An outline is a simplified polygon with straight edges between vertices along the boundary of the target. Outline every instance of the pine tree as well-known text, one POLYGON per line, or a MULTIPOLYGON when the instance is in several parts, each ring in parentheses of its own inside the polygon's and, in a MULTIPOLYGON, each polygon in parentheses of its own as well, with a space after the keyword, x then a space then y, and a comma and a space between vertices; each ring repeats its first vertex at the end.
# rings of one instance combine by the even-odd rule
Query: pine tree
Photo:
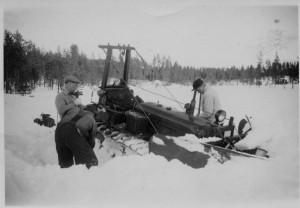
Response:
POLYGON ((272 75, 273 81, 276 83, 274 84, 278 83, 278 80, 280 76, 281 66, 279 58, 277 51, 275 57, 273 64, 272 62, 272 75))

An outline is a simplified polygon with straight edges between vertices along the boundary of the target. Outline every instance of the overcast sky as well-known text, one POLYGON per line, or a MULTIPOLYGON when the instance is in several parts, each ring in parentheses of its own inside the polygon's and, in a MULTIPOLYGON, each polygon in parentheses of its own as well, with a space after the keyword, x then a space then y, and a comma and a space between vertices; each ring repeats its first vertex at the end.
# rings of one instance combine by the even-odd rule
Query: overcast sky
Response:
POLYGON ((30 40, 43 50, 56 52, 59 46, 61 50, 70 48, 71 44, 77 44, 80 51, 91 57, 92 56, 105 58, 97 46, 101 44, 129 44, 135 47, 140 54, 148 61, 152 61, 154 55, 159 54, 171 58, 172 62, 178 61, 179 65, 201 67, 201 66, 222 67, 256 65, 258 53, 262 51, 264 62, 267 58, 274 60, 276 50, 281 61, 298 61, 298 12, 297 1, 291 0, 283 0, 271 4, 266 1, 229 1, 232 3, 219 3, 225 1, 165 0, 88 0, 83 1, 71 0, 8 0, 3 4, 4 12, 4 28, 12 32, 19 31, 25 40, 30 40))

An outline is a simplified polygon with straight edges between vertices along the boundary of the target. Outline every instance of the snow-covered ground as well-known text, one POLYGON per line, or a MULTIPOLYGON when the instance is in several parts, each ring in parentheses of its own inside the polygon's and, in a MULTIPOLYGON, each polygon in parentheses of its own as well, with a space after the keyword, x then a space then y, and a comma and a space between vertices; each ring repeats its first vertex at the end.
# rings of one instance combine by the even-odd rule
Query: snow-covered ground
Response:
MULTIPOLYGON (((117 157, 105 163, 100 161, 104 159, 99 157, 99 166, 88 170, 82 165, 72 167, 68 169, 60 169, 58 165, 54 139, 55 128, 41 127, 32 121, 42 113, 49 113, 57 122, 57 115, 54 102, 58 90, 51 90, 42 87, 35 90, 31 96, 10 95, 4 94, 5 166, 5 205, 70 205, 108 207, 249 207, 257 206, 266 207, 292 207, 298 205, 299 189, 299 89, 297 84, 292 90, 291 85, 284 86, 243 86, 219 86, 213 87, 218 91, 222 104, 223 109, 227 111, 227 115, 233 115, 236 123, 246 115, 252 116, 254 131, 247 137, 242 145, 251 147, 260 144, 267 144, 270 157, 267 161, 250 158, 235 158, 222 164, 212 158, 206 167, 201 169, 193 169, 176 160, 169 162, 164 158, 156 155, 117 157)), ((146 82, 139 85, 139 87, 170 97, 182 103, 190 102, 192 96, 191 87, 172 84, 165 89, 160 82, 152 83, 146 82), (168 94, 169 90, 175 98, 168 94)), ((177 103, 149 93, 137 87, 132 87, 135 93, 145 101, 157 102, 182 109, 177 103)), ((95 90, 91 98, 92 89, 84 86, 82 100, 86 105, 92 100, 97 100, 95 90)), ((193 139, 194 135, 188 135, 184 137, 193 139)), ((94 150, 100 149, 98 142, 94 150)))

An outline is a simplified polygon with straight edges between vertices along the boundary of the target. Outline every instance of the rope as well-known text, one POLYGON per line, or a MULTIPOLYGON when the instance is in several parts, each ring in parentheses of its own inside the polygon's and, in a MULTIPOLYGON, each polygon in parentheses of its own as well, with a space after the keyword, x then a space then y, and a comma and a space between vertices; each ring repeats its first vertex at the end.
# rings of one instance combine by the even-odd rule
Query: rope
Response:
MULTIPOLYGON (((164 98, 169 100, 174 101, 176 102, 177 101, 173 99, 160 94, 155 93, 151 91, 150 91, 138 86, 131 83, 128 83, 131 85, 137 88, 139 88, 150 93, 164 98)), ((206 111, 202 111, 211 115, 212 115, 214 114, 206 111)), ((185 105, 184 104, 186 103, 179 102, 177 103, 185 105)), ((194 109, 199 111, 200 109, 201 108, 196 108, 194 109)), ((225 118, 226 120, 230 120, 229 118, 225 118)))
MULTIPOLYGON (((184 109, 177 100, 173 94, 169 91, 165 85, 161 82, 163 86, 172 97, 177 104, 181 107, 184 112, 185 110, 184 109)), ((148 67, 147 63, 146 62, 143 58, 138 52, 139 51, 135 50, 137 54, 142 60, 146 67, 148 67)), ((152 68, 151 71, 153 72, 152 68)))
MULTIPOLYGON (((167 91, 173 98, 173 100, 167 97, 160 95, 158 96, 161 96, 173 101, 174 101, 181 107, 183 111, 185 111, 181 105, 179 104, 183 104, 185 103, 181 103, 178 101, 177 100, 173 95, 162 82, 161 82, 164 87, 167 91)), ((146 67, 148 67, 147 63, 143 58, 138 52, 139 51, 135 50, 137 54, 142 60, 146 67)), ((200 93, 199 107, 198 109, 196 107, 195 110, 197 109, 198 110, 198 115, 199 113, 200 115, 201 105, 201 95, 200 93)), ((204 111, 202 111, 211 115, 215 115, 214 114, 209 112, 204 111)), ((224 118, 227 120, 230 120, 226 118, 224 118)), ((153 72, 152 68, 151 71, 153 72)), ((153 92, 148 91, 151 93, 153 92)))
MULTIPOLYGON (((160 95, 158 96, 161 96, 173 101, 174 101, 181 107, 183 111, 185 111, 181 105, 179 104, 183 104, 185 103, 178 102, 171 92, 169 92, 169 91, 163 83, 162 84, 168 92, 173 98, 174 99, 171 99, 167 97, 160 95)), ((148 68, 147 63, 143 58, 138 52, 139 51, 135 50, 137 54, 142 60, 146 66, 146 68, 147 66, 148 68)), ((201 113, 199 113, 201 109, 201 102, 200 104, 201 99, 199 102, 199 106, 198 110, 196 107, 195 110, 197 109, 199 114, 201 113)), ((211 115, 215 115, 214 114, 209 112, 204 111, 202 111, 211 115)), ((226 118, 224 119, 228 120, 230 119, 226 118)), ((201 93, 200 95, 200 100, 201 98, 201 93)), ((152 68, 151 71, 153 72, 152 68)), ((148 91, 151 93, 153 92, 148 91)), ((141 89, 143 89, 142 87, 141 89)), ((154 92, 153 94, 155 94, 154 92)))
MULTIPOLYGON (((143 58, 138 52, 139 51, 135 50, 137 54, 142 60, 144 64, 148 67, 148 64, 147 63, 143 58)), ((152 69, 152 71, 153 71, 153 70, 152 69)))
POLYGON ((172 97, 180 107, 181 107, 184 112, 185 110, 184 109, 176 99, 174 95, 168 90, 166 86, 162 83, 162 84, 165 88, 167 91, 172 97))
MULTIPOLYGON (((167 99, 173 101, 177 101, 175 100, 160 94, 155 93, 149 90, 147 90, 143 88, 138 86, 131 83, 128 83, 131 85, 137 88, 139 88, 143 90, 156 95, 167 99)), ((186 103, 178 102, 179 103, 184 105, 186 103)))

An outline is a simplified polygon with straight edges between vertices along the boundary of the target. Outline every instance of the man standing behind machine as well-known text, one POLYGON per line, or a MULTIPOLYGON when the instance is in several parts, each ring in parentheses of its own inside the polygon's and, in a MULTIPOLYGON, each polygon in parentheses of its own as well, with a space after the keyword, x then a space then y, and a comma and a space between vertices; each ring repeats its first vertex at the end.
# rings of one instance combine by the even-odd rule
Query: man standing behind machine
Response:
POLYGON ((208 86, 204 83, 202 79, 196 79, 193 83, 193 91, 197 90, 196 91, 200 93, 199 106, 199 110, 197 116, 205 119, 208 120, 213 123, 215 122, 215 113, 219 110, 221 110, 221 105, 218 94, 217 93, 212 87, 208 86), (200 113, 200 110, 202 110, 202 113, 200 113))

